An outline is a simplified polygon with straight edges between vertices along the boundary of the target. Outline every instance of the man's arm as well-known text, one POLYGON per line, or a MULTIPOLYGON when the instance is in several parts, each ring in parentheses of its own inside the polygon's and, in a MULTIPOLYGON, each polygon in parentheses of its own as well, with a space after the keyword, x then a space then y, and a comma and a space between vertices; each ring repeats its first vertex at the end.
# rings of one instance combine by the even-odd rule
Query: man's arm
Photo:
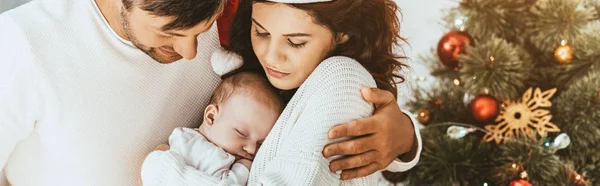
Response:
POLYGON ((32 62, 32 57, 29 49, 27 40, 21 30, 9 17, 4 14, 0 14, 0 116, 0 170, 5 167, 8 159, 18 143, 27 137, 32 133, 40 107, 39 103, 41 100, 39 84, 39 76, 32 62))
POLYGON ((324 148, 323 153, 325 157, 329 157, 337 155, 347 155, 347 157, 331 162, 330 168, 333 172, 343 170, 342 175, 342 179, 350 179, 369 175, 378 170, 385 169, 396 172, 401 171, 405 171, 415 166, 419 159, 421 148, 421 140, 416 120, 412 119, 401 111, 394 97, 391 92, 378 89, 362 88, 362 96, 369 102, 376 104, 375 114, 373 116, 336 126, 330 130, 329 137, 333 139, 348 137, 359 137, 352 140, 328 145, 324 148), (401 159, 411 160, 407 162, 402 162, 396 158, 400 156, 406 156, 401 159), (411 153, 415 155, 410 157, 411 153))
POLYGON ((422 149, 422 141, 417 120, 407 111, 401 110, 405 117, 405 119, 399 122, 407 123, 411 123, 409 124, 413 126, 414 132, 415 130, 413 143, 411 146, 411 150, 407 152, 402 154, 385 169, 393 172, 403 172, 408 170, 415 166, 418 162, 422 149))

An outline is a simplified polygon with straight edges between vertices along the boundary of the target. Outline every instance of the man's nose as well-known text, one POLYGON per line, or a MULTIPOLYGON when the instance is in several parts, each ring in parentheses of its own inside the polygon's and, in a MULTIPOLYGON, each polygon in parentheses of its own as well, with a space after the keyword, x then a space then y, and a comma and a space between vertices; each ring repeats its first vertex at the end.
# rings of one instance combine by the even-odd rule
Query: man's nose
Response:
POLYGON ((198 45, 196 37, 188 37, 184 38, 177 39, 177 43, 174 47, 175 51, 184 58, 188 60, 192 59, 196 56, 197 52, 197 45, 198 45))

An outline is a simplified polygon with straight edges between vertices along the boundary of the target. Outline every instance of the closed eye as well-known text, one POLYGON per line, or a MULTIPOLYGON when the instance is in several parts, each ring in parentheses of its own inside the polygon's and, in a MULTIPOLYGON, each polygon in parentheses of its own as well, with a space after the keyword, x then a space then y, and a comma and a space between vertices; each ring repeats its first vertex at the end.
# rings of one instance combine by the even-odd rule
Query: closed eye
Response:
POLYGON ((239 137, 244 138, 244 139, 248 137, 237 129, 235 129, 235 130, 239 137))
POLYGON ((260 32, 257 30, 255 30, 255 35, 258 37, 268 37, 270 34, 267 32, 260 32))
POLYGON ((293 47, 296 48, 300 48, 304 46, 305 46, 306 42, 302 43, 296 43, 292 42, 289 38, 288 40, 288 44, 293 47))

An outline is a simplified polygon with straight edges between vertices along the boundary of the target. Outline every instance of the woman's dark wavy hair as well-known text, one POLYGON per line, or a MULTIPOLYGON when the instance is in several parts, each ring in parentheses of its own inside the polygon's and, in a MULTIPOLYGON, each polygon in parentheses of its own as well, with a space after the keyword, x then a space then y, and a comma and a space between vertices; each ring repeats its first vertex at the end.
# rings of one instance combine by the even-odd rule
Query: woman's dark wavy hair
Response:
MULTIPOLYGON (((355 59, 367 69, 376 81, 378 88, 390 91, 397 97, 397 88, 396 84, 404 81, 403 77, 397 74, 405 65, 399 61, 407 58, 399 54, 394 53, 393 48, 406 40, 399 35, 400 27, 398 16, 399 8, 393 0, 335 0, 330 2, 303 4, 288 4, 292 7, 307 11, 313 18, 315 22, 328 28, 334 33, 345 33, 350 37, 348 41, 339 45, 332 51, 331 55, 347 56, 355 59)), ((265 0, 241 0, 238 12, 232 24, 231 33, 231 50, 242 56, 244 60, 244 66, 239 70, 248 71, 256 71, 265 74, 252 48, 251 41, 251 24, 252 4, 257 2, 264 3, 273 3, 265 0)))

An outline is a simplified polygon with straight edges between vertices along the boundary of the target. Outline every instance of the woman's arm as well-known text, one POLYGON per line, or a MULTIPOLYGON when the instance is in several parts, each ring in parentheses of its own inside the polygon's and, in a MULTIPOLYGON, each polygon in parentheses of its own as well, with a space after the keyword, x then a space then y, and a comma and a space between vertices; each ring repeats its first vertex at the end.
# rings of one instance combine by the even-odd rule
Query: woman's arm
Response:
MULTIPOLYGON (((322 156, 322 148, 329 143, 343 141, 348 139, 331 140, 327 136, 328 131, 335 125, 370 116, 375 108, 361 97, 360 90, 363 86, 373 87, 377 86, 369 73, 355 60, 345 57, 331 57, 320 64, 298 90, 286 108, 280 119, 267 138, 257 157, 262 156, 258 161, 266 161, 265 166, 254 166, 252 171, 265 172, 258 179, 259 184, 270 185, 342 185, 339 174, 329 171, 329 160, 322 156)), ((363 185, 371 185, 376 184, 378 174, 349 181, 342 184, 363 185)))

